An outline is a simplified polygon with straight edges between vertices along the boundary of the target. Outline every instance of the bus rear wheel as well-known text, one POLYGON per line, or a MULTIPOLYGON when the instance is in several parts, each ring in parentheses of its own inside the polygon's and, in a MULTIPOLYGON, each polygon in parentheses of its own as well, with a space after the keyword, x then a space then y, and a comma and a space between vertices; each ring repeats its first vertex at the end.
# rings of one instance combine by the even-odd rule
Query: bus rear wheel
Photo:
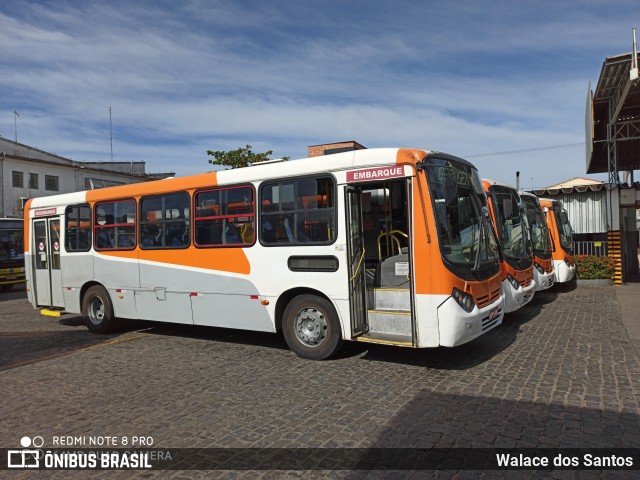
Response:
POLYGON ((89 330, 95 333, 107 333, 113 330, 117 327, 116 320, 114 317, 112 303, 108 293, 103 286, 96 285, 89 288, 83 297, 82 308, 83 318, 86 325, 89 330))
POLYGON ((335 354, 342 345, 341 329, 336 310, 329 301, 320 296, 306 294, 295 297, 286 307, 283 318, 283 334, 288 345, 292 351, 302 358, 314 360, 322 360, 330 357, 335 354))

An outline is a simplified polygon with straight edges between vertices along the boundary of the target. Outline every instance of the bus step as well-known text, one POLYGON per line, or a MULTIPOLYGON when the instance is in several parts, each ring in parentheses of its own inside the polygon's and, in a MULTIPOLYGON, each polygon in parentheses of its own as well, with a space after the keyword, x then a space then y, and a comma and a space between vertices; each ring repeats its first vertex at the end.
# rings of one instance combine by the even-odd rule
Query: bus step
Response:
POLYGON ((380 333, 373 332, 369 332, 355 338, 356 341, 381 344, 401 346, 409 347, 414 346, 411 335, 384 334, 380 333))
POLYGON ((67 313, 62 310, 56 310, 44 308, 43 307, 40 311, 41 315, 46 316, 56 317, 60 317, 61 315, 67 313))
POLYGON ((410 291, 408 289, 380 288, 376 288, 368 290, 368 304, 372 310, 401 311, 409 312, 411 307, 410 291))
POLYGON ((410 311, 395 311, 373 310, 368 310, 367 321, 370 333, 397 335, 407 336, 411 337, 412 333, 412 319, 410 311))

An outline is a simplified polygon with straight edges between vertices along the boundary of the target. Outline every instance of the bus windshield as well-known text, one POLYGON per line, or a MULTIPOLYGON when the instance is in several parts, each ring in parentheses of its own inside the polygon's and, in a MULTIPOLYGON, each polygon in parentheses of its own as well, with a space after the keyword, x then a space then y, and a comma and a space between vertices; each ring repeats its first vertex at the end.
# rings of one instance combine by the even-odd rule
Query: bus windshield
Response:
POLYGON ((506 187, 496 186, 491 187, 493 207, 495 215, 495 225, 498 237, 503 254, 506 260, 517 264, 519 269, 523 269, 529 266, 532 252, 530 243, 528 238, 529 232, 529 227, 524 210, 520 208, 519 197, 514 189, 506 187))
POLYGON ((531 238, 535 255, 540 258, 547 259, 551 258, 551 248, 548 229, 546 222, 541 209, 535 197, 528 195, 522 195, 521 197, 527 209, 527 219, 529 220, 530 226, 531 238))
POLYGON ((23 238, 23 234, 22 225, 18 222, 2 222, 0 225, 0 263, 5 264, 19 261, 23 261, 24 257, 23 238))
POLYGON ((572 233, 572 229, 568 219, 567 213, 558 202, 553 202, 553 210, 561 246, 567 253, 571 254, 573 245, 572 233))
MULTIPOLYGON (((497 272, 498 258, 498 248, 483 209, 486 204, 485 196, 476 169, 468 164, 449 159, 434 158, 428 157, 426 164, 426 171, 432 197, 440 248, 445 261, 470 271, 484 264, 494 265, 497 272)), ((494 274, 493 267, 487 274, 494 274)), ((455 271, 463 275, 460 270, 455 271)))

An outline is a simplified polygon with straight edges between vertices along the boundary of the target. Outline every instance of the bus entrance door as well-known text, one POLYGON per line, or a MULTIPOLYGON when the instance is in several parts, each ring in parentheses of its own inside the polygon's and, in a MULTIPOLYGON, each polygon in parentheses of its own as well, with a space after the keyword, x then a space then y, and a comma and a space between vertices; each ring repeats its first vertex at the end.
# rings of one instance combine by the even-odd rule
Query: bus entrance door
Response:
POLYGON ((346 210, 349 274, 349 290, 351 321, 352 337, 368 332, 366 294, 365 252, 364 243, 364 238, 362 230, 361 188, 353 187, 346 187, 346 210))
POLYGON ((60 251, 61 247, 60 236, 60 220, 58 216, 33 221, 33 234, 34 242, 33 246, 35 269, 34 287, 36 294, 36 302, 38 306, 47 307, 64 307, 60 262, 60 251))

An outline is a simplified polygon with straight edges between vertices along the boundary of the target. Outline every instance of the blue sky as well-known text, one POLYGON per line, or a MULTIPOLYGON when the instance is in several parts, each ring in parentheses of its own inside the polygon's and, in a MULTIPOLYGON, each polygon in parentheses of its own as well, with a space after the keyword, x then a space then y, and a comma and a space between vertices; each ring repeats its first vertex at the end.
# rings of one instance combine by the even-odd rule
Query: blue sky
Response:
POLYGON ((640 9, 637 2, 597 1, 306 1, 54 1, 4 0, 0 5, 0 136, 14 139, 14 107, 19 112, 17 141, 81 161, 110 160, 109 110, 112 106, 114 161, 146 160, 148 171, 174 171, 181 176, 210 170, 206 149, 225 150, 251 144, 255 151, 273 150, 273 157, 305 158, 308 145, 353 139, 369 147, 416 147, 443 151, 468 158, 479 168, 481 176, 513 183, 518 169, 523 187, 548 185, 586 173, 584 145, 532 152, 484 156, 478 155, 584 142, 585 100, 589 81, 596 84, 604 58, 631 51, 631 28, 640 26, 640 9))

